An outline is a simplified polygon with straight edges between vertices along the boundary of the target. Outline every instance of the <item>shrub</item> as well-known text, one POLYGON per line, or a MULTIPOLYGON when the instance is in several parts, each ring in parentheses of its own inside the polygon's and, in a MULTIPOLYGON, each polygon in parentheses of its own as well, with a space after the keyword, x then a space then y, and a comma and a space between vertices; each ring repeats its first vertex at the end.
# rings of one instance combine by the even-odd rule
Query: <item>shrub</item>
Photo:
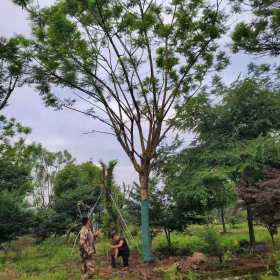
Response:
POLYGON ((224 253, 221 245, 221 241, 219 236, 217 232, 212 229, 208 228, 204 233, 202 237, 205 243, 203 250, 204 253, 210 256, 214 256, 219 258, 220 262, 222 262, 222 258, 224 253))

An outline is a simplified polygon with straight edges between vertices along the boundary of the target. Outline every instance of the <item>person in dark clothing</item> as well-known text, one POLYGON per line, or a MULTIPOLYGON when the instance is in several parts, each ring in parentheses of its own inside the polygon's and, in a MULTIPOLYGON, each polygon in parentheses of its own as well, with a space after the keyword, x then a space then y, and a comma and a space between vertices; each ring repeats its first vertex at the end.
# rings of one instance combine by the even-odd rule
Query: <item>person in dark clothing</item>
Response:
POLYGON ((123 264, 124 268, 128 268, 129 264, 129 257, 130 251, 127 243, 125 239, 126 238, 120 237, 117 233, 113 233, 112 236, 112 244, 114 245, 111 245, 111 264, 113 268, 116 268, 116 258, 121 256, 123 261, 123 264))

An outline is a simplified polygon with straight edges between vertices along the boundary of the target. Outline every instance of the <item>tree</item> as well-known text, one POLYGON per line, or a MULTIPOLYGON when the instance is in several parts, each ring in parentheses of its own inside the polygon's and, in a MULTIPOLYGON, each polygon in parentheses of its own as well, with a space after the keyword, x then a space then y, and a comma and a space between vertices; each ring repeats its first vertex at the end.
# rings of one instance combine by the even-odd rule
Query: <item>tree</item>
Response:
POLYGON ((189 222, 194 221, 193 212, 187 212, 182 210, 179 205, 172 197, 165 186, 161 188, 151 180, 151 182, 154 186, 151 187, 151 196, 150 200, 151 214, 151 224, 153 227, 163 229, 167 242, 170 253, 173 245, 172 244, 171 233, 176 230, 179 231, 183 231, 189 222))
POLYGON ((220 215, 221 221, 223 228, 223 233, 227 232, 226 226, 225 213, 225 209, 233 203, 236 197, 234 189, 234 183, 226 173, 215 168, 209 170, 205 170, 202 172, 198 172, 196 176, 200 176, 200 186, 204 186, 207 188, 208 196, 208 209, 217 209, 220 215))
POLYGON ((28 72, 28 67, 30 60, 29 54, 25 51, 27 46, 27 41, 21 36, 17 36, 9 39, 0 38, 0 111, 7 105, 8 101, 15 89, 17 87, 21 86, 29 81, 27 76, 28 72))
POLYGON ((110 238, 112 231, 116 231, 119 232, 120 230, 120 222, 116 207, 113 200, 116 194, 116 186, 114 180, 114 170, 117 164, 117 161, 112 160, 114 161, 109 161, 107 165, 103 162, 102 161, 100 162, 102 169, 102 186, 104 197, 103 196, 104 210, 105 210, 103 214, 103 225, 105 228, 107 232, 108 238, 110 238))
POLYGON ((11 132, 12 127, 8 126, 9 127, 4 127, 2 135, 6 135, 1 139, 0 146, 0 221, 1 219, 0 228, 0 243, 10 241, 20 235, 28 232, 31 219, 31 213, 27 208, 27 204, 25 200, 26 196, 32 189, 32 179, 31 175, 32 163, 31 159, 30 146, 26 145, 22 139, 17 142, 12 143, 11 132))
POLYGON ((267 228, 270 234, 274 246, 274 237, 277 233, 277 228, 280 222, 279 215, 278 216, 279 210, 279 180, 275 179, 270 179, 265 182, 254 185, 249 186, 240 184, 238 191, 243 200, 250 204, 254 212, 255 217, 261 221, 267 228))
POLYGON ((9 192, 1 188, 0 195, 0 221, 1 219, 0 228, 0 243, 10 241, 23 234, 28 233, 30 229, 28 225, 30 225, 31 218, 32 216, 30 211, 26 209, 26 205, 18 194, 14 192, 9 192))
POLYGON ((233 48, 236 52, 242 50, 249 53, 267 55, 276 56, 280 55, 280 6, 278 0, 231 0, 234 4, 234 8, 236 12, 240 13, 244 7, 248 12, 248 6, 250 7, 253 15, 251 21, 248 23, 242 22, 237 24, 232 35, 233 43, 233 48))
POLYGON ((60 170, 66 165, 75 162, 70 153, 67 151, 53 153, 46 150, 40 145, 34 145, 33 166, 34 188, 32 195, 33 202, 36 207, 41 207, 46 208, 50 206, 54 195, 54 191, 53 187, 54 179, 59 170, 60 170))
MULTIPOLYGON (((258 181, 263 170, 264 166, 256 160, 256 154, 263 143, 257 141, 264 141, 264 138, 258 138, 262 135, 268 137, 274 132, 279 130, 279 106, 280 102, 279 93, 279 88, 271 87, 271 80, 258 77, 245 77, 229 86, 217 91, 219 102, 212 102, 213 98, 209 98, 209 93, 203 92, 191 100, 192 104, 180 108, 178 115, 178 125, 183 128, 191 129, 198 135, 194 145, 205 147, 208 152, 209 161, 214 167, 219 164, 219 168, 223 167, 230 175, 231 179, 238 185, 241 181, 246 183, 247 186, 258 181)), ((253 224, 253 213, 250 205, 246 204, 250 240, 252 247, 255 243, 253 224)))
MULTIPOLYGON (((102 178, 101 169, 97 166, 90 162, 89 162, 78 165, 74 164, 69 164, 57 173, 54 179, 54 196, 52 210, 53 208, 57 214, 52 216, 56 220, 60 221, 60 224, 56 222, 54 223, 58 225, 57 229, 57 233, 64 233, 68 230, 70 226, 74 229, 80 225, 80 220, 82 216, 86 216, 97 200, 100 194, 101 189, 100 187, 102 178)), ((95 210, 97 213, 103 211, 102 205, 99 203, 95 210)), ((100 216, 96 215, 96 223, 101 223, 100 216)))
POLYGON ((161 165, 161 170, 165 183, 168 187, 169 192, 174 196, 175 201, 180 202, 181 213, 183 214, 182 205, 187 205, 187 211, 191 211, 203 214, 216 208, 220 213, 224 232, 226 232, 225 217, 224 210, 234 201, 235 197, 233 186, 233 182, 228 172, 222 164, 217 162, 219 158, 216 151, 207 146, 198 146, 196 147, 190 147, 172 156, 167 157, 161 165))
POLYGON ((58 2, 54 5, 39 11, 30 7, 34 38, 31 52, 36 61, 33 68, 34 78, 38 83, 38 88, 48 104, 80 112, 100 121, 110 129, 107 133, 114 135, 131 161, 139 176, 142 203, 141 217, 144 259, 147 262, 152 260, 149 232, 149 195, 148 182, 158 146, 172 128, 172 110, 178 103, 187 102, 201 85, 206 74, 212 69, 220 70, 228 62, 223 53, 216 54, 217 48, 216 40, 225 32, 222 14, 219 10, 219 3, 212 5, 204 1, 193 1, 179 0, 160 3, 154 0, 148 2, 143 0, 108 1, 98 0, 82 1, 68 0, 58 2), (53 86, 70 88, 72 94, 65 100, 60 96, 54 95, 52 91, 53 86))

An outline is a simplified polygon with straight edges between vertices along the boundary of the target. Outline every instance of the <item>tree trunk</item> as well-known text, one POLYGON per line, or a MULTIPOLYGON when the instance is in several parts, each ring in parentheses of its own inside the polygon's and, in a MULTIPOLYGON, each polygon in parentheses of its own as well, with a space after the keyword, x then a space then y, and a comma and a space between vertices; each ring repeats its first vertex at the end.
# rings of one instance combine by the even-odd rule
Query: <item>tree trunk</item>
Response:
POLYGON ((165 228, 164 229, 165 235, 167 240, 169 251, 171 251, 171 231, 169 229, 165 228))
POLYGON ((225 220, 224 213, 224 208, 222 205, 220 209, 221 220, 223 228, 223 233, 226 233, 227 232, 225 220))
POLYGON ((271 238, 272 243, 273 247, 273 249, 275 249, 275 245, 274 234, 277 234, 277 230, 275 233, 275 228, 274 230, 273 226, 270 226, 268 225, 266 226, 271 238))
POLYGON ((255 243, 256 243, 254 230, 253 219, 253 215, 251 207, 248 205, 246 206, 247 210, 247 218, 249 233, 250 244, 251 248, 254 248, 255 247, 255 243))
POLYGON ((148 200, 149 196, 148 183, 149 179, 149 175, 144 175, 140 176, 140 181, 141 201, 141 226, 142 236, 143 252, 143 256, 144 262, 149 262, 153 261, 151 246, 150 223, 149 225, 149 202, 148 200))
POLYGON ((274 235, 271 231, 270 233, 271 239, 272 241, 273 249, 275 249, 275 244, 274 235))

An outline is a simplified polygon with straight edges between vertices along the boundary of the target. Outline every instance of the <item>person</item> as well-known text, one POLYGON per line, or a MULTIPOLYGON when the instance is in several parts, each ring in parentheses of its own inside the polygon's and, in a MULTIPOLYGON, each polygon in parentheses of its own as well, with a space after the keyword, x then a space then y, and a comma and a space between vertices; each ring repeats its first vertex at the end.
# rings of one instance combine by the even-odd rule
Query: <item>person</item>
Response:
POLYGON ((80 254, 82 262, 81 273, 81 280, 85 280, 90 278, 94 273, 94 267, 95 267, 93 255, 94 253, 93 243, 99 234, 99 232, 93 233, 91 220, 87 217, 83 217, 82 220, 82 227, 80 231, 80 254))
POLYGON ((127 269, 129 265, 129 257, 130 251, 127 243, 125 239, 126 238, 121 237, 115 232, 113 232, 112 235, 111 255, 111 264, 113 268, 116 268, 116 261, 117 257, 121 256, 123 261, 123 265, 125 269, 127 269))

